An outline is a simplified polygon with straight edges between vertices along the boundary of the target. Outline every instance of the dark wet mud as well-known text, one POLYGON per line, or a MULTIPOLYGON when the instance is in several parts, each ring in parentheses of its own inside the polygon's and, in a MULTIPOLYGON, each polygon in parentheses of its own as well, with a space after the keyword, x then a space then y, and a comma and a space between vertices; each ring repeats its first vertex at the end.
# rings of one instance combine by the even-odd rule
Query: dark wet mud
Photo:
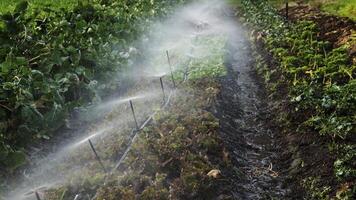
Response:
POLYGON ((254 64, 249 42, 245 33, 240 24, 236 22, 238 27, 230 37, 227 47, 228 51, 226 58, 226 65, 228 72, 227 76, 221 79, 222 88, 217 101, 217 116, 220 121, 220 133, 229 152, 234 167, 235 179, 232 193, 233 199, 292 199, 287 197, 290 190, 284 187, 285 178, 279 171, 277 161, 282 151, 283 146, 280 146, 277 138, 278 132, 270 128, 272 122, 268 105, 267 95, 254 69, 254 64))

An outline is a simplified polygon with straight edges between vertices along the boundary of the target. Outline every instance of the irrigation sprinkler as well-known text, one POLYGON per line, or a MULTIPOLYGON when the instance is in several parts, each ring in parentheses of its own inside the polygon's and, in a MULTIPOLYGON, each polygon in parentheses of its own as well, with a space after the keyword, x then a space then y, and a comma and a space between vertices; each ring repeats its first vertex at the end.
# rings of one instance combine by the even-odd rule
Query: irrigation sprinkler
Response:
POLYGON ((176 88, 176 84, 174 79, 172 67, 170 58, 168 50, 166 52, 168 63, 170 68, 171 76, 174 88, 176 88))
POLYGON ((75 195, 74 200, 78 200, 80 197, 79 193, 78 195, 77 193, 76 196, 75 195))
POLYGON ((137 130, 139 130, 139 126, 137 120, 134 108, 132 100, 129 100, 130 105, 133 117, 134 121, 135 121, 136 129, 137 130))
POLYGON ((101 166, 103 170, 105 173, 106 175, 107 173, 107 171, 99 156, 96 151, 94 146, 91 140, 89 138, 88 141, 93 152, 97 160, 101 166))
POLYGON ((160 77, 160 82, 163 95, 163 100, 164 104, 166 101, 166 97, 164 88, 163 81, 162 77, 160 77))
POLYGON ((35 190, 35 195, 37 200, 41 200, 39 193, 36 191, 35 190))
POLYGON ((289 19, 289 9, 288 0, 286 0, 285 3, 285 8, 286 10, 285 15, 287 22, 289 19))
MULTIPOLYGON (((188 67, 189 63, 185 68, 183 75, 183 82, 187 80, 188 78, 188 72, 189 74, 188 69, 189 71, 189 65, 188 67)), ((190 62, 191 61, 187 62, 190 63, 190 62)))

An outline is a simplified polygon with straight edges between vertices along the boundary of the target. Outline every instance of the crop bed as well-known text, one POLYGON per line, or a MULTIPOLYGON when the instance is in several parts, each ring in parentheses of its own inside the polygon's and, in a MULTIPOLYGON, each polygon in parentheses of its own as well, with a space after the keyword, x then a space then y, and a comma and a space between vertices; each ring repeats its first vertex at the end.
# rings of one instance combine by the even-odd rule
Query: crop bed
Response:
POLYGON ((72 110, 85 110, 88 104, 100 102, 111 94, 123 89, 133 82, 118 74, 125 74, 128 70, 129 64, 138 59, 133 42, 147 32, 150 24, 158 18, 166 15, 184 1, 152 1, 148 0, 135 2, 106 0, 104 1, 80 1, 71 9, 53 9, 49 6, 33 4, 23 1, 16 5, 13 12, 3 13, 0 18, 0 121, 0 167, 7 172, 11 172, 26 163, 27 148, 29 144, 40 141, 47 140, 57 133, 69 128, 68 122, 73 118, 72 110))
POLYGON ((266 2, 245 0, 242 4, 243 16, 248 26, 254 30, 251 35, 256 47, 256 57, 259 72, 264 78, 270 93, 272 104, 276 109, 278 122, 288 135, 291 148, 292 164, 289 169, 292 178, 297 178, 297 182, 307 190, 310 198, 317 199, 353 199, 356 190, 355 179, 356 171, 355 154, 356 88, 356 83, 354 79, 356 75, 356 67, 349 56, 347 44, 334 49, 329 42, 317 39, 318 27, 313 21, 300 21, 293 23, 288 22, 273 8, 266 2))
MULTIPOLYGON (((135 110, 141 113, 137 118, 140 123, 147 117, 152 110, 157 110, 153 116, 153 121, 137 133, 137 137, 129 137, 132 124, 130 119, 116 123, 112 120, 123 118, 117 115, 128 112, 129 107, 115 108, 105 117, 102 126, 93 126, 92 132, 103 130, 107 133, 94 140, 94 146, 106 170, 104 171, 101 165, 90 150, 89 145, 82 145, 78 148, 67 148, 63 155, 59 154, 60 158, 56 158, 56 163, 50 165, 48 177, 58 177, 45 187, 35 188, 24 196, 28 197, 35 196, 35 190, 40 197, 49 200, 81 198, 88 197, 92 199, 165 199, 171 198, 180 199, 214 199, 229 193, 229 178, 222 175, 230 164, 228 156, 217 134, 219 126, 219 122, 209 110, 213 106, 220 87, 217 79, 227 73, 224 64, 226 38, 222 36, 207 35, 194 38, 191 44, 200 49, 209 49, 209 53, 200 57, 191 58, 187 62, 179 64, 188 66, 177 71, 173 75, 178 85, 178 89, 172 95, 166 109, 160 110, 159 105, 151 102, 161 103, 161 97, 156 98, 145 101, 135 101, 135 110), (127 156, 123 153, 128 149, 127 156), (120 159, 123 163, 117 165, 120 159), (118 127, 110 128, 114 124, 118 127)), ((143 87, 149 83, 140 83, 143 87)), ((168 78, 163 81, 168 85, 168 78)), ((42 180, 41 175, 37 179, 42 180)), ((178 57, 183 55, 173 55, 178 57)), ((83 140, 87 144, 87 139, 83 140)))

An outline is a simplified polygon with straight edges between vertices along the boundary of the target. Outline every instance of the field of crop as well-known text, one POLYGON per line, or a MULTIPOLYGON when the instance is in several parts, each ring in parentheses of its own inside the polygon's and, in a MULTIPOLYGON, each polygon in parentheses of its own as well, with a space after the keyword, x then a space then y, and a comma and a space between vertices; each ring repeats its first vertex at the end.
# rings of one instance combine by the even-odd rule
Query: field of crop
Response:
MULTIPOLYGON (((119 72, 124 72, 129 60, 135 60, 135 54, 130 55, 129 49, 133 49, 131 43, 147 30, 149 23, 156 18, 167 14, 173 7, 182 2, 148 1, 129 2, 108 0, 104 1, 83 2, 71 1, 47 1, 50 5, 46 5, 41 1, 22 1, 18 4, 11 4, 14 8, 12 13, 6 13, 1 16, 0 36, 0 63, 1 68, 0 75, 0 132, 0 164, 9 170, 13 170, 22 165, 26 160, 23 150, 31 142, 50 138, 60 128, 67 127, 66 122, 71 116, 71 110, 83 106, 94 101, 98 102, 111 91, 116 91, 123 81, 115 75, 119 72), (72 7, 71 11, 66 9, 59 11, 58 6, 72 7), (37 7, 32 5, 42 5, 37 7)), ((7 10, 10 3, 6 3, 7 10)), ((124 83, 129 84, 129 80, 124 83)))
POLYGON ((10 1, 0 0, 0 200, 21 200, 32 198, 53 200, 92 199, 102 200, 129 199, 287 199, 342 200, 355 199, 356 193, 356 22, 356 0, 309 0, 289 1, 289 16, 285 17, 284 0, 135 0, 16 0, 10 1))
MULTIPOLYGON (((265 2, 254 3, 248 0, 243 3, 246 18, 255 30, 270 33, 262 39, 257 39, 257 45, 265 44, 261 48, 274 58, 279 66, 271 65, 270 58, 263 59, 264 54, 257 56, 259 71, 264 77, 272 96, 279 100, 282 91, 288 96, 286 105, 280 107, 285 113, 280 115, 280 123, 287 127, 296 127, 299 134, 309 134, 317 132, 328 141, 329 153, 334 156, 333 171, 339 188, 343 185, 348 185, 347 189, 338 189, 337 194, 349 198, 354 194, 354 183, 356 172, 354 159, 355 155, 355 144, 351 141, 355 133, 355 101, 356 86, 354 78, 356 74, 356 68, 348 53, 349 44, 354 43, 352 37, 349 43, 333 49, 329 42, 316 39, 318 29, 312 21, 300 21, 286 26, 285 19, 277 14, 276 10, 265 2)), ((302 180, 304 187, 312 193, 310 198, 323 199, 331 198, 329 194, 335 186, 327 184, 336 184, 329 180, 324 180, 316 174, 302 180)), ((302 160, 308 160, 305 156, 302 160)))

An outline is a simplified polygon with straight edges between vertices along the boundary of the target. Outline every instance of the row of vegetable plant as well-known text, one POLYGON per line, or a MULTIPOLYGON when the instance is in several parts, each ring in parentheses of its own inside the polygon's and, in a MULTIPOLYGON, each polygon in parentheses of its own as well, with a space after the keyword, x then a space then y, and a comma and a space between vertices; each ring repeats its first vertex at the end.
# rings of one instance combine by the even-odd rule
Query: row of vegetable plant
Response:
POLYGON ((160 0, 126 1, 104 0, 90 0, 88 1, 80 1, 72 10, 59 9, 43 6, 29 6, 28 2, 24 1, 18 4, 12 13, 1 14, 0 19, 0 168, 12 171, 25 162, 24 148, 32 141, 40 139, 48 139, 59 129, 67 127, 67 123, 71 116, 71 111, 75 108, 79 108, 90 102, 98 102, 108 94, 122 86, 125 81, 121 75, 136 58, 140 56, 132 45, 140 36, 147 34, 149 24, 158 18, 166 16, 174 8, 185 0, 166 1, 160 0))
POLYGON ((351 199, 356 190, 355 178, 356 174, 356 148, 355 141, 356 125, 356 83, 355 79, 356 73, 356 67, 352 62, 347 53, 347 44, 335 49, 327 42, 318 40, 317 35, 318 30, 312 21, 301 21, 294 23, 288 23, 267 1, 259 1, 243 0, 241 6, 244 18, 248 25, 254 30, 255 42, 266 50, 269 55, 273 57, 274 62, 264 60, 260 54, 257 59, 261 62, 258 65, 258 70, 264 77, 272 96, 280 100, 284 90, 288 93, 288 98, 282 98, 286 103, 287 112, 280 112, 280 122, 287 128, 297 128, 297 132, 312 134, 316 132, 328 141, 331 155, 334 159, 334 173, 338 181, 338 188, 331 188, 327 186, 313 185, 304 184, 311 192, 311 196, 316 199, 327 199, 331 198, 342 199, 351 199))
MULTIPOLYGON (((130 199, 215 199, 222 196, 229 198, 229 178, 224 175, 231 166, 228 154, 218 136, 219 122, 209 110, 213 106, 220 87, 217 78, 226 74, 224 63, 226 38, 218 36, 204 36, 195 41, 194 45, 204 49, 209 49, 210 54, 201 57, 192 59, 179 65, 185 65, 184 71, 188 72, 187 81, 183 82, 183 74, 178 70, 174 75, 176 80, 181 82, 170 103, 166 110, 161 110, 155 115, 152 123, 140 132, 128 155, 118 170, 106 177, 96 160, 91 157, 89 152, 89 157, 81 159, 92 160, 87 169, 74 176, 60 187, 50 189, 44 192, 46 199, 72 199, 77 194, 84 196, 89 194, 99 200, 130 199)), ((123 151, 122 145, 126 144, 123 133, 128 129, 115 129, 109 138, 98 144, 98 152, 105 152, 103 158, 105 165, 111 167, 115 166, 115 160, 123 151)), ((146 106, 141 104, 137 109, 146 106)))

